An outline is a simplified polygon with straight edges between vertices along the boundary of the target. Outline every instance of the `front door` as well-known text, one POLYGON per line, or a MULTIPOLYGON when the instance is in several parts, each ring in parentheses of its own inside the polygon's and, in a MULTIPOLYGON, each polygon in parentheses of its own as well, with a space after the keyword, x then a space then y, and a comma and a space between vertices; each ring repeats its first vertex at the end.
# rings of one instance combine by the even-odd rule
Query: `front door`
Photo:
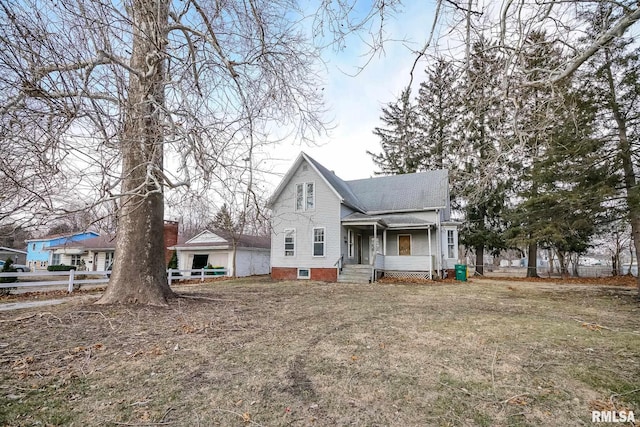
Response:
POLYGON ((403 256, 410 256, 411 254, 411 235, 399 235, 398 238, 398 255, 403 256))

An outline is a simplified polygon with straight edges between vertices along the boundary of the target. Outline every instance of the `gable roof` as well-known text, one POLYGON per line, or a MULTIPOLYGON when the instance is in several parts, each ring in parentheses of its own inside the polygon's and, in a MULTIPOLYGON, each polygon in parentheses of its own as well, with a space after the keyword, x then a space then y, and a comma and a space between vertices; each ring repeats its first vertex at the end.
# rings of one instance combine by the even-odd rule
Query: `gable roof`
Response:
POLYGON ((27 252, 22 250, 14 249, 6 247, 0 247, 0 252, 9 252, 23 254, 27 255, 27 252))
POLYGON ((111 250, 115 250, 115 235, 104 235, 78 241, 74 240, 65 242, 54 246, 45 247, 46 250, 64 249, 64 248, 68 249, 73 248, 88 250, 98 251, 102 250, 106 251, 111 250))
POLYGON ((364 211, 364 207, 359 202, 356 196, 345 182, 319 163, 302 151, 289 170, 285 175, 273 195, 268 202, 271 207, 292 178, 294 174, 301 165, 303 161, 307 161, 316 172, 338 198, 341 203, 360 211, 364 211))
POLYGON ((448 170, 434 170, 408 174, 385 176, 349 181, 345 182, 366 208, 367 213, 384 212, 418 211, 433 208, 443 208, 447 206, 448 188, 448 170))
MULTIPOLYGON (((209 248, 225 248, 229 246, 232 237, 229 233, 222 230, 205 230, 184 242, 170 247, 170 249, 209 248)), ((260 248, 267 249, 271 247, 270 236, 261 236, 241 234, 236 236, 237 242, 237 247, 256 248, 260 248)))
POLYGON ((92 231, 86 231, 82 232, 78 232, 68 233, 57 234, 46 236, 39 238, 28 239, 24 242, 32 242, 49 241, 64 238, 68 238, 70 239, 79 236, 87 235, 92 234, 96 237, 100 235, 96 232, 92 231))
POLYGON ((333 191, 342 203, 360 212, 369 214, 376 213, 408 212, 439 208, 446 208, 448 199, 448 170, 444 169, 407 174, 386 176, 347 181, 342 180, 334 173, 310 157, 306 153, 302 152, 289 170, 276 190, 270 201, 271 206, 286 186, 302 162, 306 160, 333 191))

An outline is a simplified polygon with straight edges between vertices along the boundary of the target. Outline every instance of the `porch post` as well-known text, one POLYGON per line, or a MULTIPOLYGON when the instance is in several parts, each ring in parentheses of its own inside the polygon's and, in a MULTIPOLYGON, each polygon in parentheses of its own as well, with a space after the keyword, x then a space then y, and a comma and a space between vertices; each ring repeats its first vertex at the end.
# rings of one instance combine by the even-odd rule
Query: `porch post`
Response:
POLYGON ((386 255, 387 237, 387 229, 384 229, 383 232, 383 255, 387 256, 386 255))
POLYGON ((429 261, 430 267, 429 271, 430 275, 430 278, 433 279, 433 259, 432 252, 431 231, 431 226, 428 226, 427 231, 428 229, 428 247, 429 261))
POLYGON ((374 227, 373 244, 373 255, 371 260, 370 261, 372 265, 374 265, 376 256, 377 256, 377 225, 378 224, 374 223, 374 227))

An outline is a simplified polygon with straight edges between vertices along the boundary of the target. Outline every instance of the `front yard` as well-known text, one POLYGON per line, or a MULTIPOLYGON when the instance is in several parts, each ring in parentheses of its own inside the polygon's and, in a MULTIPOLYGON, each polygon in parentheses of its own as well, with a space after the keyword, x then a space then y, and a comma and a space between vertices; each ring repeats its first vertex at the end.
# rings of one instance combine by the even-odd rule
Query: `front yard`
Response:
POLYGON ((234 280, 177 288, 185 297, 172 302, 170 308, 114 307, 72 304, 0 313, 0 425, 169 425, 173 426, 316 425, 408 426, 591 425, 591 410, 632 410, 640 420, 640 308, 635 289, 519 282, 472 281, 464 284, 413 285, 391 284, 358 285, 234 280))

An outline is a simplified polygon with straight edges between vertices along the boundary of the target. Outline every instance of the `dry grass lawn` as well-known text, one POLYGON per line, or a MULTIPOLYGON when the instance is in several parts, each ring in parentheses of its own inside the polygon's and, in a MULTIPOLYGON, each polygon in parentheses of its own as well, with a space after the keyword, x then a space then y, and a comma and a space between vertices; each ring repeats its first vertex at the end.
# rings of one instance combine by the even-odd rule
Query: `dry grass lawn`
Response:
POLYGON ((399 284, 350 285, 301 282, 274 282, 265 279, 228 281, 177 288, 184 297, 172 302, 168 308, 94 306, 86 302, 0 313, 0 426, 56 425, 283 426, 484 426, 591 425, 591 409, 633 410, 640 420, 640 308, 634 288, 562 285, 516 281, 471 281, 464 284, 411 285, 399 284))

